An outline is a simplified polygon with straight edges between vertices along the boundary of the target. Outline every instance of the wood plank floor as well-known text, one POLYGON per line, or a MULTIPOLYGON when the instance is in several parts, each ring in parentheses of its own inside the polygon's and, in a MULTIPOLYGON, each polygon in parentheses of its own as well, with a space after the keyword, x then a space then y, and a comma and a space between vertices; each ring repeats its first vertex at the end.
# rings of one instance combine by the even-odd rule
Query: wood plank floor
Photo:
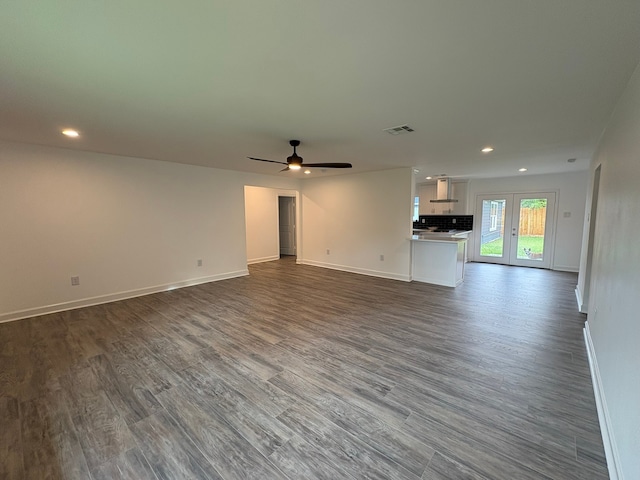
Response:
POLYGON ((584 316, 575 311, 575 274, 484 264, 468 264, 465 283, 456 289, 374 278, 297 264, 290 259, 250 266, 250 276, 0 325, 0 479, 362 479, 608 479, 582 331, 584 316))

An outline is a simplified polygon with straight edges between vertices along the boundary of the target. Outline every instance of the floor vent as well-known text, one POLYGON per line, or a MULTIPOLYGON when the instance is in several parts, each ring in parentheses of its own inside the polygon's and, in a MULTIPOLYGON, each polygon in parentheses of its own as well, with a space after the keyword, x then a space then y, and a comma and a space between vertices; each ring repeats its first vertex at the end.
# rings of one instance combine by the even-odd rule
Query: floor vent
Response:
POLYGON ((409 133, 414 131, 414 129, 407 125, 400 125, 402 126, 393 127, 382 130, 392 135, 396 135, 405 133, 409 133))

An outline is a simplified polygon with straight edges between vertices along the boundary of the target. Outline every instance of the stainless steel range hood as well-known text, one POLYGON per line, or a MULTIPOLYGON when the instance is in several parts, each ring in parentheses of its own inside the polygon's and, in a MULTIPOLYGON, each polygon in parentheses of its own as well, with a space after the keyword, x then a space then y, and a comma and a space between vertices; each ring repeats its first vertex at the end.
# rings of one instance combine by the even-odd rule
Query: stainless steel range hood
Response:
POLYGON ((429 200, 432 203, 455 203, 459 201, 456 199, 450 198, 451 190, 451 185, 449 177, 437 178, 436 191, 436 199, 429 200))

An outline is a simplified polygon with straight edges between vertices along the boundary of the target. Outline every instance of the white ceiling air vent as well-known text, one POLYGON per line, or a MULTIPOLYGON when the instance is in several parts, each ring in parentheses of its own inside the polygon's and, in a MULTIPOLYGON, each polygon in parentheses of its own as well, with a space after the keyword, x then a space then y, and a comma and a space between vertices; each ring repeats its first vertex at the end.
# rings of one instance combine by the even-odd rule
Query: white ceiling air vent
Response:
POLYGON ((382 130, 392 135, 396 135, 405 133, 409 133, 414 131, 414 129, 407 125, 400 125, 402 126, 393 127, 382 130))
POLYGON ((430 200, 431 203, 455 203, 459 200, 450 198, 451 190, 450 178, 438 178, 436 186, 436 200, 430 200))

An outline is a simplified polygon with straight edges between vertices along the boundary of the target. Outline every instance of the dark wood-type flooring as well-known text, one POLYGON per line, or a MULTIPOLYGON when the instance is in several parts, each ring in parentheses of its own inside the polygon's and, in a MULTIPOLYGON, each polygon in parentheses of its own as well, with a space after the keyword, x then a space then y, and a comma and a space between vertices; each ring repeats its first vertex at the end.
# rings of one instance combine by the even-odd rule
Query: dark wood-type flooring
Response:
POLYGON ((584 317, 575 310, 575 274, 483 264, 468 264, 465 283, 456 289, 381 279, 301 265, 289 259, 251 266, 249 276, 0 325, 0 479, 332 479, 604 479, 607 474, 582 332, 584 317))

